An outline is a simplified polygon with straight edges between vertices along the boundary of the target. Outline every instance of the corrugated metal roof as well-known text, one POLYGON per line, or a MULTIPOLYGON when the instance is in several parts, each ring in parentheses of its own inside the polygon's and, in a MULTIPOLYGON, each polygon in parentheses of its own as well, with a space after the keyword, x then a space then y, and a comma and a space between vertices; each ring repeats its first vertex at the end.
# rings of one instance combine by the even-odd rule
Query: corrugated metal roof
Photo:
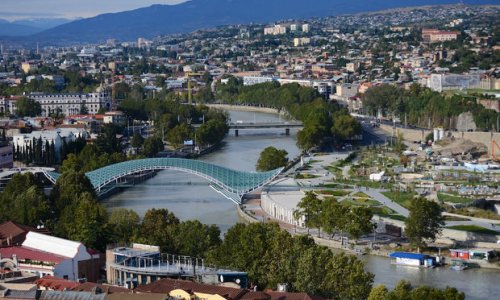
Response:
POLYGON ((106 298, 106 294, 95 294, 91 292, 85 292, 65 291, 42 291, 39 300, 103 300, 106 298))
POLYGON ((400 252, 395 252, 390 254, 390 257, 395 258, 401 258, 414 259, 418 259, 418 260, 427 258, 430 255, 416 253, 400 252))

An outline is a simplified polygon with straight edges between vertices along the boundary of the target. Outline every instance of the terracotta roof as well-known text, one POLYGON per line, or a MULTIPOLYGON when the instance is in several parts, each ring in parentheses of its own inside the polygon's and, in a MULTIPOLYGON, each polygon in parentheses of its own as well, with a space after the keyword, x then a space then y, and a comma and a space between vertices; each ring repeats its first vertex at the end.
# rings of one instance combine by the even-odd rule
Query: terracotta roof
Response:
POLYGON ((18 259, 28 259, 38 261, 48 262, 55 263, 59 263, 67 258, 50 253, 21 246, 13 246, 15 247, 0 248, 0 253, 3 258, 7 257, 11 258, 15 254, 18 259))
POLYGON ((144 293, 158 293, 167 294, 171 291, 177 289, 214 295, 216 294, 222 296, 227 299, 240 299, 242 295, 246 292, 244 289, 229 288, 227 287, 211 285, 201 284, 190 281, 185 280, 167 279, 162 279, 148 285, 141 285, 137 287, 134 291, 144 293))
POLYGON ((39 287, 45 287, 43 288, 61 291, 71 289, 73 289, 79 285, 81 285, 79 283, 71 281, 61 278, 48 275, 45 276, 35 281, 35 284, 39 287))
POLYGON ((319 296, 310 295, 306 293, 301 292, 301 293, 284 292, 270 291, 266 291, 267 294, 270 295, 272 300, 325 300, 327 299, 319 296))
POLYGON ((49 233, 47 229, 38 229, 25 225, 10 221, 0 224, 0 248, 3 244, 7 244, 6 240, 11 239, 16 244, 20 244, 25 240, 26 234, 30 231, 38 232, 47 234, 49 233))
POLYGON ((26 233, 35 229, 28 226, 20 224, 10 221, 0 224, 0 240, 13 239, 17 237, 22 237, 22 240, 24 240, 26 233))
POLYGON ((271 300, 271 296, 268 294, 264 292, 256 291, 250 291, 248 292, 239 299, 250 300, 271 300))
POLYGON ((89 282, 86 282, 81 284, 71 289, 74 291, 85 291, 90 292, 97 288, 104 293, 108 294, 119 293, 121 294, 126 293, 133 293, 133 291, 128 289, 116 286, 106 285, 89 282))

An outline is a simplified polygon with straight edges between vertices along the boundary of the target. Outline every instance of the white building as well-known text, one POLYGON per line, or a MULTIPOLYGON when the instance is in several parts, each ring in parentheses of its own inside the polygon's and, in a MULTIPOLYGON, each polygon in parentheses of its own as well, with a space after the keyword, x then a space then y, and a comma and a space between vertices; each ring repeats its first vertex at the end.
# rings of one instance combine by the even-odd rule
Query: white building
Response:
POLYGON ((275 25, 272 27, 268 27, 264 28, 264 35, 279 35, 286 34, 287 32, 287 26, 278 24, 279 25, 275 25))
POLYGON ((336 96, 345 99, 356 96, 358 92, 359 86, 358 84, 344 83, 345 84, 340 84, 336 86, 336 96))
POLYGON ((19 246, 0 248, 0 253, 2 257, 2 262, 7 262, 12 270, 27 272, 36 274, 40 276, 50 275, 74 281, 84 278, 89 278, 92 267, 93 261, 100 259, 98 254, 91 254, 82 243, 63 239, 30 231, 27 233, 25 241, 19 246))
POLYGON ((309 45, 311 40, 309 39, 311 38, 303 37, 301 38, 294 38, 294 46, 297 47, 307 45, 309 45))
POLYGON ((98 92, 94 93, 81 94, 79 93, 71 94, 54 94, 32 93, 26 96, 40 103, 42 110, 42 116, 48 116, 52 113, 56 112, 58 109, 67 116, 70 115, 79 114, 83 105, 87 108, 89 114, 95 114, 102 108, 108 110, 111 106, 111 98, 109 94, 104 92, 98 92))
POLYGON ((243 84, 246 86, 248 86, 262 83, 274 81, 276 80, 275 78, 268 76, 244 76, 243 79, 243 84))
POLYGON ((310 31, 310 25, 308 24, 303 24, 302 27, 302 32, 307 33, 310 31))
POLYGON ((480 75, 478 74, 465 75, 459 74, 432 74, 428 82, 428 87, 433 90, 439 92, 446 90, 456 90, 477 88, 481 88, 481 82, 480 75))
POLYGON ((32 147, 33 139, 38 141, 41 137, 44 146, 47 140, 49 144, 53 143, 56 151, 56 157, 58 157, 58 154, 63 145, 64 141, 67 143, 74 141, 80 137, 86 137, 87 133, 84 129, 72 128, 58 128, 60 129, 41 131, 34 131, 29 134, 22 134, 13 136, 13 143, 14 149, 18 149, 22 151, 28 147, 32 147))

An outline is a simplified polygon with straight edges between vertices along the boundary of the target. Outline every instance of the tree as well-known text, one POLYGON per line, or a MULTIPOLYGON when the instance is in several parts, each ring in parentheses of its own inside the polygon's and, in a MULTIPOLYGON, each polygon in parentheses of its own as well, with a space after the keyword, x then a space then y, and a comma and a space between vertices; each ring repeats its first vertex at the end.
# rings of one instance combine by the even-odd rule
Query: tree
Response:
POLYGON ((37 180, 34 175, 30 173, 24 174, 14 174, 11 180, 8 182, 0 196, 0 222, 10 220, 24 224, 34 226, 42 224, 48 219, 50 218, 50 213, 49 204, 40 184, 37 180))
POLYGON ((113 209, 109 217, 109 223, 112 234, 112 240, 119 243, 124 244, 130 243, 133 239, 140 225, 140 219, 136 212, 130 209, 120 208, 116 209, 113 209))
POLYGON ((20 116, 21 117, 33 117, 41 115, 42 111, 40 103, 32 99, 25 97, 20 98, 16 103, 16 115, 20 116))
POLYGON ((390 300, 421 299, 430 299, 453 300, 461 300, 465 299, 464 293, 460 292, 454 288, 447 287, 443 290, 427 286, 421 286, 414 288, 408 281, 401 280, 392 291, 388 291, 384 284, 373 288, 369 295, 368 300, 388 299, 390 300))
POLYGON ((436 237, 441 231, 442 227, 445 223, 442 214, 443 208, 435 202, 426 200, 427 199, 421 197, 412 200, 409 209, 409 215, 405 222, 406 227, 405 230, 405 234, 412 245, 418 247, 420 252, 420 247, 426 246, 426 241, 434 241, 436 237))
POLYGON ((72 153, 70 153, 63 162, 61 167, 60 169, 61 173, 64 173, 72 171, 75 172, 79 172, 82 168, 82 164, 81 160, 79 160, 78 156, 72 153))
POLYGON ((185 140, 190 139, 192 134, 192 130, 190 126, 184 123, 181 124, 176 126, 167 132, 167 140, 176 148, 180 147, 184 142, 185 140))
POLYGON ((287 151, 281 149, 279 150, 276 148, 271 146, 264 149, 260 154, 256 167, 257 171, 268 171, 277 169, 286 166, 288 159, 287 157, 288 153, 287 151))
POLYGON ((179 224, 179 219, 172 213, 166 209, 151 209, 146 212, 139 230, 138 240, 145 243, 153 245, 157 245, 161 247, 162 252, 173 253, 175 252, 174 239, 174 227, 179 224))
POLYGON ((120 142, 116 136, 118 133, 119 129, 116 125, 112 124, 104 124, 101 129, 101 132, 96 139, 95 144, 101 153, 105 152, 109 154, 116 152, 121 152, 121 146, 120 142))
POLYGON ((349 221, 347 225, 346 230, 352 238, 357 239, 363 235, 370 233, 374 230, 374 225, 371 221, 373 217, 371 210, 365 207, 353 207, 350 211, 348 218, 349 221))
POLYGON ((342 254, 334 255, 328 248, 316 245, 313 239, 307 236, 291 236, 288 232, 281 230, 277 223, 254 223, 246 225, 238 223, 228 230, 221 245, 208 254, 208 263, 227 266, 247 272, 252 285, 257 285, 261 290, 274 287, 279 283, 288 283, 289 291, 300 291, 326 297, 332 299, 365 299, 369 294, 373 280, 373 274, 364 271, 362 262, 355 257, 342 254))
POLYGON ((138 148, 139 148, 143 145, 144 141, 144 138, 142 136, 139 132, 134 132, 133 136, 131 140, 131 146, 137 149, 138 148))
POLYGON ((144 140, 143 149, 143 154, 148 157, 152 157, 154 156, 159 152, 160 152, 164 150, 164 146, 163 142, 160 137, 153 136, 149 137, 144 140))
POLYGON ((344 114, 340 114, 334 118, 333 125, 331 129, 333 135, 337 138, 341 140, 346 140, 356 135, 361 133, 361 126, 357 120, 353 117, 349 115, 344 114))
POLYGON ((81 172, 77 172, 70 170, 70 171, 63 173, 57 180, 51 192, 50 197, 52 205, 55 210, 57 214, 61 213, 66 207, 72 205, 80 194, 87 193, 93 195, 94 198, 96 198, 95 192, 93 186, 88 178, 85 174, 81 172))
POLYGON ((380 300, 389 299, 388 296, 389 293, 387 289, 384 285, 378 285, 372 289, 368 297, 368 300, 380 300))
POLYGON ((173 235, 174 239, 175 253, 195 257, 204 257, 206 252, 213 249, 221 244, 220 231, 218 227, 214 225, 211 226, 203 224, 197 220, 185 221, 175 226, 173 235))
POLYGON ((374 275, 364 271, 364 263, 352 255, 347 255, 343 253, 338 254, 328 261, 325 268, 329 270, 325 275, 324 282, 324 289, 329 292, 329 296, 335 299, 366 299, 371 291, 374 275))
POLYGON ((335 232, 344 232, 346 229, 346 224, 348 223, 349 213, 349 208, 346 206, 339 203, 334 199, 325 199, 322 204, 321 215, 320 214, 321 222, 322 226, 325 232, 332 234, 335 232))
POLYGON ((298 204, 296 209, 293 214, 295 219, 298 220, 303 217, 305 218, 305 225, 308 229, 312 227, 320 229, 321 225, 321 216, 322 200, 318 198, 316 194, 312 191, 308 191, 298 204))
POLYGON ((58 226, 58 232, 71 240, 80 241, 87 246, 102 251, 104 251, 109 240, 109 233, 107 224, 108 216, 106 209, 102 205, 97 202, 93 193, 84 192, 77 196, 74 203, 64 208, 62 212, 58 226))

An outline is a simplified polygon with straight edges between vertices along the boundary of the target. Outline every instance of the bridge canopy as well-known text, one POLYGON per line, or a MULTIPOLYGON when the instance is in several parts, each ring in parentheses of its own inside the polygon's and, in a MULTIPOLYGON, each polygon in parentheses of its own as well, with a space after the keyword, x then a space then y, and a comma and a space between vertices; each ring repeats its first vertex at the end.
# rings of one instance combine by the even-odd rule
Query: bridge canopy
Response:
MULTIPOLYGON (((120 178, 143 171, 160 170, 164 170, 168 169, 181 171, 197 175, 207 180, 220 189, 228 193, 237 195, 240 203, 242 195, 261 187, 274 179, 280 173, 282 169, 278 169, 267 172, 248 172, 238 171, 197 160, 173 158, 152 158, 146 159, 132 160, 111 165, 89 172, 85 174, 90 180, 98 195, 106 185, 114 184, 120 178)), ((53 172, 44 173, 51 181, 55 182, 60 174, 53 172)))

